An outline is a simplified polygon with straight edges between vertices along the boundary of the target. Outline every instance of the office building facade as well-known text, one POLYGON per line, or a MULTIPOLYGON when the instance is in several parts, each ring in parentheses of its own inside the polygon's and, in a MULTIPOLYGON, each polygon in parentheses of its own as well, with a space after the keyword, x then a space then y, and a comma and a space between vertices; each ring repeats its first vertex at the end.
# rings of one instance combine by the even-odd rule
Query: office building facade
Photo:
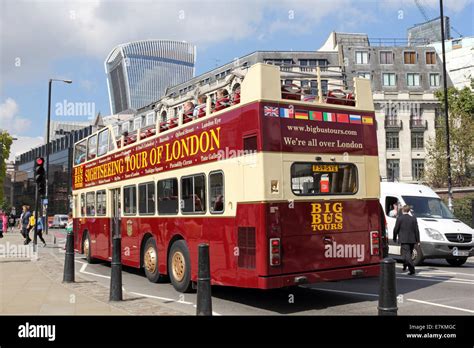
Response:
POLYGON ((338 52, 348 88, 352 89, 353 77, 363 77, 371 80, 376 113, 380 171, 382 178, 390 181, 423 182, 428 139, 435 138, 436 117, 440 115, 439 102, 434 94, 442 85, 442 63, 433 46, 408 46, 408 40, 403 39, 386 41, 369 39, 366 34, 339 33, 333 32, 321 49, 326 51, 331 49, 338 52))
POLYGON ((195 68, 196 49, 194 45, 185 42, 164 40, 143 40, 119 45, 112 50, 105 60, 105 68, 109 93, 109 101, 112 115, 128 109, 139 109, 161 98, 164 94, 167 87, 173 86, 190 79, 194 76, 195 68))

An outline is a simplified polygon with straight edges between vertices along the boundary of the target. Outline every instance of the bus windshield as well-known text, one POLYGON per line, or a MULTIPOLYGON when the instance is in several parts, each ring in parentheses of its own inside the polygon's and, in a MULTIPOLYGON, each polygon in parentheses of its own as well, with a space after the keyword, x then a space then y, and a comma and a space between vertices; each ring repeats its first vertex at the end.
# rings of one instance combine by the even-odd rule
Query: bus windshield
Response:
POLYGON ((413 210, 416 217, 440 218, 441 219, 454 219, 454 216, 442 201, 438 198, 429 197, 409 196, 402 196, 406 204, 411 206, 413 210))

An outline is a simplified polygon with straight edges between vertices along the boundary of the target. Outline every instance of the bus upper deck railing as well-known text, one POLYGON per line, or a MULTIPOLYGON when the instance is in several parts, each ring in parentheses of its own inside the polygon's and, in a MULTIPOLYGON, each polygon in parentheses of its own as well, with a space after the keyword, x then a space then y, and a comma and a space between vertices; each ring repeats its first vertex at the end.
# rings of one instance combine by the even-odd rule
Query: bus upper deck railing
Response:
MULTIPOLYGON (((282 103, 303 104, 333 108, 352 108, 367 111, 373 111, 373 102, 369 79, 354 78, 354 92, 346 91, 342 83, 337 83, 337 71, 325 66, 323 73, 320 67, 316 67, 316 74, 305 72, 293 73, 292 83, 285 83, 283 78, 290 73, 281 70, 279 66, 261 63, 257 63, 249 68, 246 74, 237 72, 224 81, 213 86, 198 96, 196 105, 194 105, 192 94, 183 98, 178 98, 171 96, 166 96, 159 101, 153 110, 155 122, 133 130, 128 130, 121 132, 118 126, 108 126, 111 139, 108 153, 123 148, 159 134, 164 134, 202 119, 242 105, 261 100, 272 101, 282 103), (331 91, 328 86, 336 86, 331 91)), ((97 135, 104 130, 100 130, 75 145, 75 151, 82 146, 88 154, 87 147, 88 139, 97 135)), ((95 159, 98 155, 84 156, 74 164, 80 164, 86 161, 95 159)))

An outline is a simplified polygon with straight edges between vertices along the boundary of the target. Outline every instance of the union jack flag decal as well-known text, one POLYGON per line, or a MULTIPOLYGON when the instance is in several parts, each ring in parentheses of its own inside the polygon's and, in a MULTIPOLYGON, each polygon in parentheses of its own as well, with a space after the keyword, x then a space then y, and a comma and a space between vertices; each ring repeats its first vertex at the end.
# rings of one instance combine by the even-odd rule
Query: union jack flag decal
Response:
POLYGON ((278 107, 264 106, 264 116, 277 117, 279 117, 278 107))

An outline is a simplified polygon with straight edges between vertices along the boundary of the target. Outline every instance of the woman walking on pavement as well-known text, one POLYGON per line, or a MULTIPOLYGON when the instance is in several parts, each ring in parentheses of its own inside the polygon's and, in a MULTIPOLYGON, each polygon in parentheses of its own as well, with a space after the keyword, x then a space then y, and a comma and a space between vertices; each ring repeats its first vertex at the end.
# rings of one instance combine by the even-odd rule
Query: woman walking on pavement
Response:
POLYGON ((8 217, 5 211, 4 213, 3 211, 2 216, 2 225, 3 229, 1 230, 5 233, 8 232, 8 217))

